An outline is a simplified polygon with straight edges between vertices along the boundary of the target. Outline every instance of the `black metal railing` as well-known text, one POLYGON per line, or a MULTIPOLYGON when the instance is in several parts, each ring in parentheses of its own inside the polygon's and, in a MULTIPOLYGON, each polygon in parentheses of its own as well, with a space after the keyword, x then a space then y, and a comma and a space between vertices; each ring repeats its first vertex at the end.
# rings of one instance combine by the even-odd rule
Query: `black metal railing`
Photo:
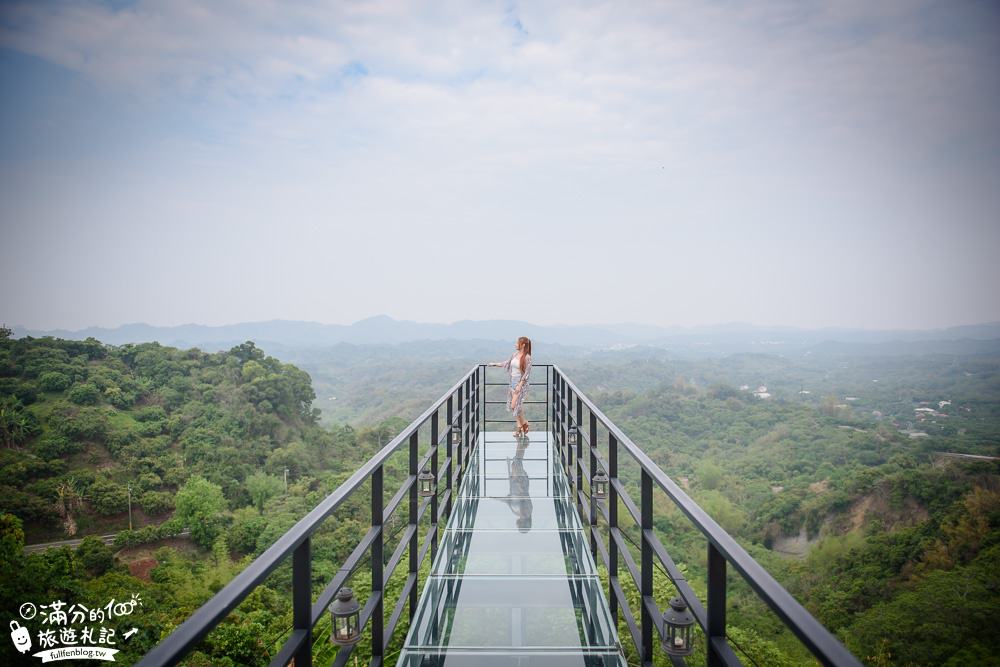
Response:
MULTIPOLYGON (((470 447, 481 430, 483 365, 477 365, 344 482, 138 662, 138 667, 174 666, 278 567, 291 556, 293 621, 290 635, 269 664, 273 667, 285 667, 294 658, 296 667, 312 667, 313 631, 337 593, 353 575, 365 557, 370 555, 372 590, 360 614, 361 629, 371 626, 371 666, 381 666, 387 648, 408 601, 411 621, 417 608, 419 566, 427 556, 436 556, 439 521, 451 513, 454 489, 458 487, 468 462, 470 447), (371 526, 313 603, 311 539, 318 529, 363 483, 370 481, 371 526), (384 501, 384 463, 405 444, 409 444, 408 475, 386 505, 384 501), (385 620, 386 584, 408 551, 408 576, 386 624, 385 620), (408 499, 408 525, 386 561, 385 524, 402 505, 408 499), (444 477, 445 489, 419 503, 417 475, 427 464, 439 484, 444 477), (420 457, 419 429, 429 423, 430 439, 428 450, 420 457), (430 525, 420 545, 418 524, 429 508, 430 525), (461 432, 460 446, 452 449, 452 428, 461 432), (442 441, 445 445, 445 459, 438 460, 442 441), (445 429, 440 426, 440 411, 445 410, 445 429)), ((346 664, 354 646, 340 648, 333 663, 336 667, 346 664)))
MULTIPOLYGON (((489 423, 513 423, 514 419, 488 419, 487 405, 506 401, 486 401, 486 387, 505 383, 486 382, 485 364, 476 365, 425 411, 137 663, 139 667, 175 665, 285 561, 291 556, 293 621, 290 634, 269 664, 273 667, 285 667, 294 658, 296 667, 312 667, 314 629, 335 597, 368 555, 371 563, 372 590, 360 614, 361 629, 371 628, 371 666, 379 667, 408 602, 411 622, 417 606, 419 568, 426 558, 436 556, 439 522, 451 514, 454 494, 467 468, 472 444, 489 423), (371 526, 313 603, 311 538, 326 520, 365 482, 370 482, 371 526), (384 465, 406 443, 408 447, 408 474, 387 504, 384 497, 384 465), (407 500, 408 524, 387 560, 385 524, 402 505, 407 500), (445 490, 419 502, 417 474, 428 465, 438 483, 445 480, 445 490), (386 585, 408 551, 407 577, 397 600, 386 600, 386 585), (429 445, 421 457, 419 430, 429 424, 429 445), (419 523, 430 509, 430 525, 420 545, 419 523), (452 448, 452 428, 462 434, 460 447, 452 448), (386 624, 386 602, 395 604, 386 624), (445 445, 445 459, 438 460, 442 441, 445 445), (439 417, 445 411, 444 429, 439 417)), ((741 665, 726 637, 726 569, 730 563, 760 597, 824 665, 861 665, 850 653, 582 393, 555 365, 534 364, 535 369, 545 368, 546 380, 530 384, 546 386, 545 400, 524 401, 530 404, 545 404, 545 428, 551 432, 569 477, 585 525, 589 526, 591 550, 603 560, 609 575, 609 605, 616 625, 621 612, 644 665, 652 665, 654 631, 662 635, 661 612, 653 597, 653 558, 657 559, 705 632, 709 665, 741 665), (703 605, 653 530, 653 487, 660 487, 708 540, 708 599, 703 605), (621 448, 641 467, 640 505, 636 505, 618 475, 618 454, 621 448), (641 530, 641 560, 637 566, 626 545, 627 536, 618 525, 618 510, 621 503, 641 530), (624 562, 641 597, 640 619, 637 623, 619 580, 619 562, 624 562), (590 473, 600 466, 610 478, 608 502, 595 501, 589 494, 590 473), (606 461, 598 449, 598 423, 607 430, 608 454, 606 461), (579 427, 575 450, 566 445, 569 426, 579 427), (607 546, 598 532, 598 513, 610 533, 607 546), (589 465, 584 462, 584 442, 587 447, 589 465), (590 417, 584 423, 584 407, 590 417)), ((355 647, 340 647, 332 665, 345 666, 355 647)), ((679 657, 673 664, 686 664, 679 657)))
MULTIPOLYGON (((861 666, 860 662, 725 531, 569 380, 557 366, 552 367, 551 387, 552 433, 574 489, 573 495, 585 524, 589 524, 591 549, 607 567, 609 582, 609 605, 616 625, 621 612, 643 665, 653 665, 654 633, 663 638, 662 613, 654 598, 653 583, 654 557, 667 574, 676 590, 685 601, 705 635, 708 666, 742 665, 726 637, 727 567, 731 565, 745 580, 756 594, 825 666, 861 666), (702 603, 653 530, 653 488, 660 488, 708 541, 706 602, 702 603), (640 493, 638 506, 619 478, 619 455, 623 449, 640 467, 640 493), (619 525, 619 505, 624 507, 640 531, 640 561, 637 565, 625 541, 630 541, 619 525), (638 623, 621 584, 619 566, 624 564, 641 598, 638 623), (599 465, 610 478, 606 503, 591 497, 589 481, 599 465), (599 451, 598 423, 607 431, 607 459, 599 451), (570 427, 578 429, 575 449, 567 443, 570 427), (598 528, 598 513, 609 535, 606 546, 598 528)), ((685 665, 683 658, 670 657, 674 665, 685 665)))

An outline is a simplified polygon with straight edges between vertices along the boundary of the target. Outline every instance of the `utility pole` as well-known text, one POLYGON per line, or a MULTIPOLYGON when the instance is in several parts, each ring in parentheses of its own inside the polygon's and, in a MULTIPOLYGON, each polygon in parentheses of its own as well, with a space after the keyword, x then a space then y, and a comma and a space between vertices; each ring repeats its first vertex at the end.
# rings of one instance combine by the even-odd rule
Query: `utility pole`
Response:
POLYGON ((129 523, 129 530, 133 529, 132 515, 131 500, 131 482, 127 482, 128 497, 128 501, 129 523))
POLYGON ((286 495, 287 493, 287 483, 288 467, 284 467, 284 489, 286 495))

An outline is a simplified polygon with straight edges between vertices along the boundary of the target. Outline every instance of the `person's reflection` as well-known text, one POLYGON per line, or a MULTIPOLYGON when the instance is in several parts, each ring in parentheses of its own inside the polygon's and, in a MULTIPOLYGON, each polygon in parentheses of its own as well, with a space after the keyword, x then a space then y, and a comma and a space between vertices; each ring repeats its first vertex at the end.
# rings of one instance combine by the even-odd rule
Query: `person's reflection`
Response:
POLYGON ((531 529, 532 521, 532 503, 529 490, 529 479, 524 467, 524 455, 529 442, 529 438, 523 437, 518 439, 518 443, 515 455, 512 459, 508 459, 509 475, 509 493, 507 497, 500 499, 508 505, 517 518, 516 524, 520 532, 526 532, 531 529))

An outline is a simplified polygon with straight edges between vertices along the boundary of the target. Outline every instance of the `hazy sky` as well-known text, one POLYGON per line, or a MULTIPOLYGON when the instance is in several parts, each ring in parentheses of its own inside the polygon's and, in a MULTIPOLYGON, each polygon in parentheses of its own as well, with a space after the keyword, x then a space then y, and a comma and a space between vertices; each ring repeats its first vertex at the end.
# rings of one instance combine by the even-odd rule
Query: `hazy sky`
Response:
POLYGON ((787 2, 405 3, 260 1, 42 2, 0 3, 0 320, 37 328, 231 322, 280 318, 345 324, 377 313, 421 321, 510 318, 543 324, 624 321, 681 326, 732 321, 805 326, 932 327, 1000 319, 1000 5, 992 0, 787 2))

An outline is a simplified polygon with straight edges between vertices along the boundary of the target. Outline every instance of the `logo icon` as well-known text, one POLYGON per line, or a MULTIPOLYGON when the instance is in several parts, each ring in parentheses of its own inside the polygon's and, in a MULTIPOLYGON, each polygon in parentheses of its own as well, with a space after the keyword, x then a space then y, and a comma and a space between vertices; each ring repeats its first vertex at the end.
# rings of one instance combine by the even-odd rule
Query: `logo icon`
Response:
POLYGON ((16 620, 10 621, 11 634, 11 638, 18 651, 23 654, 30 650, 31 646, 31 638, 28 628, 20 625, 16 620))

